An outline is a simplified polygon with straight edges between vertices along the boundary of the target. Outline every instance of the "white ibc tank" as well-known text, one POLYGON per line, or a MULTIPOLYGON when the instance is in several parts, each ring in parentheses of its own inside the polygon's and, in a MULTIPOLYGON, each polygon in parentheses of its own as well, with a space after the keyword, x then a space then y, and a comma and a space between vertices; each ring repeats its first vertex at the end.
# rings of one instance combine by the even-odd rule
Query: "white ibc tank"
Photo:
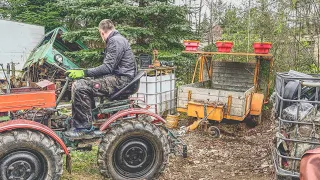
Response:
POLYGON ((144 108, 147 104, 150 106, 149 110, 157 114, 162 115, 165 113, 171 114, 175 112, 176 108, 176 101, 175 84, 176 80, 174 70, 169 71, 159 70, 152 70, 140 79, 140 86, 138 92, 131 97, 136 98, 145 102, 138 101, 139 105, 144 108))

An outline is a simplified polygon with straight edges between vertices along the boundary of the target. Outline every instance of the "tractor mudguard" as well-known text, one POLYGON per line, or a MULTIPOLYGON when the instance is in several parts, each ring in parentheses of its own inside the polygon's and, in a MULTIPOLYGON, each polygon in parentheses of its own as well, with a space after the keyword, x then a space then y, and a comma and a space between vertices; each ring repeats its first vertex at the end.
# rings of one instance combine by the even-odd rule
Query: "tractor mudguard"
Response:
POLYGON ((300 180, 314 180, 319 179, 320 175, 320 169, 319 165, 320 159, 320 148, 316 148, 316 149, 309 150, 306 152, 304 154, 301 159, 300 166, 300 180))
POLYGON ((129 109, 120 111, 113 115, 106 121, 100 126, 100 131, 103 131, 108 128, 110 124, 114 122, 118 119, 125 116, 130 115, 136 115, 143 114, 156 118, 151 122, 154 124, 159 122, 165 124, 166 122, 167 121, 160 116, 159 115, 149 111, 145 109, 137 108, 131 108, 133 109, 129 109))
POLYGON ((1 123, 0 124, 0 133, 11 130, 18 129, 27 129, 40 131, 40 132, 49 136, 50 137, 61 146, 66 155, 69 155, 69 152, 66 146, 60 137, 52 130, 48 127, 39 123, 33 121, 21 119, 16 119, 18 120, 13 120, 1 123))
POLYGON ((61 146, 66 155, 69 155, 69 152, 66 146, 60 137, 57 136, 55 132, 48 127, 39 123, 33 121, 21 119, 16 119, 18 120, 13 120, 1 123, 0 124, 0 133, 16 129, 27 129, 40 131, 40 132, 49 136, 50 137, 61 146))
POLYGON ((71 157, 67 148, 63 141, 53 130, 46 126, 36 122, 28 120, 20 119, 16 119, 18 120, 13 120, 1 123, 0 124, 0 133, 1 133, 12 130, 18 129, 22 129, 35 130, 47 135, 48 136, 50 137, 56 142, 60 145, 66 155, 66 168, 69 173, 71 173, 71 157))

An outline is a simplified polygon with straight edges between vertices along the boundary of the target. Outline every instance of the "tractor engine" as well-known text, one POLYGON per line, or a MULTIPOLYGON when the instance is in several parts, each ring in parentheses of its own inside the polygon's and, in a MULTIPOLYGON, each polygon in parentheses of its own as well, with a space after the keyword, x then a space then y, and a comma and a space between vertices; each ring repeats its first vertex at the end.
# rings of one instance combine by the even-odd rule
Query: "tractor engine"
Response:
POLYGON ((66 115, 56 115, 55 110, 53 109, 32 109, 34 110, 18 111, 12 114, 14 120, 15 119, 24 119, 37 122, 47 126, 52 129, 55 130, 62 130, 66 128, 67 128, 67 124, 66 119, 69 117, 66 115))
POLYGON ((40 110, 35 110, 17 111, 17 112, 13 114, 15 120, 16 119, 24 119, 38 122, 43 124, 47 124, 47 123, 49 119, 52 114, 53 113, 47 112, 47 111, 43 109, 38 109, 40 110))
POLYGON ((15 119, 24 119, 37 122, 49 127, 50 128, 54 130, 62 130, 66 128, 68 123, 66 123, 66 119, 69 117, 66 115, 57 115, 55 114, 55 110, 51 109, 33 109, 35 110, 18 111, 12 114, 14 120, 15 119))
POLYGON ((62 115, 55 110, 56 102, 56 91, 55 86, 52 82, 48 81, 41 81, 35 84, 38 85, 34 87, 12 88, 10 89, 9 93, 4 93, 0 95, 1 100, 0 105, 0 119, 4 121, 8 120, 23 119, 37 122, 47 126, 52 129, 58 129, 63 130, 67 127, 65 121, 68 117, 66 115, 62 115))

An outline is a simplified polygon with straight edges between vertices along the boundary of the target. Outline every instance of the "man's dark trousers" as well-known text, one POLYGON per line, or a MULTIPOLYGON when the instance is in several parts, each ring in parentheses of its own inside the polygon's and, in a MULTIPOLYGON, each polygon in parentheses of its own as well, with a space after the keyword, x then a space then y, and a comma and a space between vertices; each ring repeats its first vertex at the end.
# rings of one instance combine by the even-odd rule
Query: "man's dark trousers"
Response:
POLYGON ((76 128, 81 128, 90 129, 92 126, 93 115, 92 114, 92 110, 95 106, 94 97, 109 97, 127 85, 132 79, 125 76, 108 75, 104 77, 95 79, 80 79, 73 83, 72 88, 72 102, 73 100, 72 109, 72 126, 76 128))

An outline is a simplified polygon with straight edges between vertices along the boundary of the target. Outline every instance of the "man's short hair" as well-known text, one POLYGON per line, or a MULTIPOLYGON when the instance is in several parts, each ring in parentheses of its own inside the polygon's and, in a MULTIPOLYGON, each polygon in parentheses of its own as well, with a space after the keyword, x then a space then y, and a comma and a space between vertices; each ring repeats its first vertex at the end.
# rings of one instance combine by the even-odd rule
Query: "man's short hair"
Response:
POLYGON ((106 19, 102 20, 99 24, 99 29, 104 30, 102 31, 107 32, 111 30, 111 31, 115 29, 114 26, 113 22, 109 19, 106 19))

